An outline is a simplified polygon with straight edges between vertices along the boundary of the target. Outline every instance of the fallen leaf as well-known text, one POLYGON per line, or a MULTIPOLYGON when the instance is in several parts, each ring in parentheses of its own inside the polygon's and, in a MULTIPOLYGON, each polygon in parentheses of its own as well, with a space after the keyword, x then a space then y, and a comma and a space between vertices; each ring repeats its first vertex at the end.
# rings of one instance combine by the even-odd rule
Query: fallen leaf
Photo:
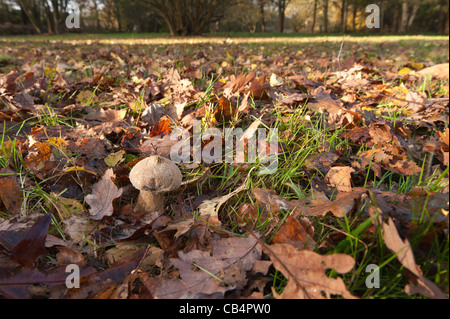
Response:
POLYGON ((84 263, 84 259, 83 254, 79 252, 72 249, 68 247, 58 247, 59 252, 56 256, 59 266, 63 266, 71 264, 80 264, 84 263))
POLYGON ((97 111, 90 113, 84 117, 87 120, 93 120, 103 122, 115 122, 123 120, 125 118, 127 111, 126 109, 122 109, 118 110, 114 109, 110 109, 104 110, 103 108, 99 108, 97 111))
POLYGON ((53 157, 50 146, 46 143, 37 141, 29 147, 27 156, 25 157, 23 162, 23 166, 29 169, 37 176, 41 178, 50 170, 54 167, 54 162, 52 161, 53 157))
POLYGON ((22 204, 23 199, 22 194, 22 190, 19 186, 17 180, 15 172, 8 168, 2 168, 0 171, 0 206, 2 202, 3 204, 9 214, 14 215, 20 212, 22 204))
POLYGON ((255 224, 258 220, 258 213, 254 207, 254 206, 248 203, 247 203, 240 206, 236 213, 239 218, 239 223, 245 225, 254 226, 255 224))
POLYGON ((109 167, 113 167, 124 161, 124 155, 127 153, 123 150, 120 150, 120 151, 113 153, 109 154, 104 160, 105 164, 109 167))
POLYGON ((308 156, 305 161, 305 166, 312 167, 316 168, 318 170, 325 175, 326 175, 332 166, 340 156, 333 152, 323 152, 321 153, 308 156))
POLYGON ((213 115, 214 123, 219 124, 226 122, 229 122, 235 116, 236 112, 236 110, 229 100, 222 96, 218 103, 217 107, 216 107, 213 115))
POLYGON ((160 121, 161 116, 164 115, 164 104, 160 103, 153 103, 151 104, 145 108, 141 115, 141 120, 151 125, 152 126, 156 124, 160 121))
POLYGON ((290 106, 294 106, 305 102, 305 101, 313 96, 306 94, 294 93, 283 98, 280 102, 282 104, 290 106))
POLYGON ((253 99, 257 100, 261 100, 266 99, 269 97, 268 92, 270 89, 270 85, 269 83, 265 83, 265 75, 261 75, 261 76, 251 81, 250 87, 246 90, 243 91, 244 95, 250 93, 250 95, 253 99))
POLYGON ((17 245, 14 246, 11 251, 12 255, 11 259, 19 263, 25 267, 29 268, 33 268, 35 263, 36 258, 43 254, 47 252, 45 245, 45 241, 50 224, 52 215, 50 214, 46 214, 38 219, 34 224, 25 234, 17 245))
POLYGON ((91 207, 89 211, 92 219, 95 220, 101 220, 105 216, 111 216, 113 213, 113 200, 121 196, 123 191, 116 186, 112 180, 115 176, 112 167, 105 172, 101 180, 93 185, 92 194, 86 195, 85 200, 91 207))
POLYGON ((166 135, 162 136, 158 136, 152 137, 145 140, 139 148, 141 152, 147 156, 159 155, 170 159, 170 154, 173 146, 180 142, 177 140, 173 140, 170 135, 166 135))
MULTIPOLYGON (((291 245, 299 249, 315 250, 315 243, 311 235, 313 234, 308 234, 306 230, 300 221, 292 216, 288 215, 272 239, 271 244, 286 243, 291 245)), ((307 223, 304 219, 302 223, 307 223)), ((311 225, 308 226, 312 227, 311 225)))
POLYGON ((171 123, 170 119, 165 119, 163 120, 162 120, 156 124, 154 126, 152 130, 149 134, 150 139, 152 137, 153 137, 157 136, 162 137, 165 135, 169 135, 171 131, 170 124, 171 123))
POLYGON ((330 184, 332 188, 335 187, 340 192, 350 192, 352 188, 351 185, 351 173, 356 172, 353 168, 345 166, 335 166, 330 169, 325 177, 325 182, 330 184))
POLYGON ((272 73, 270 79, 270 85, 271 87, 275 87, 282 86, 284 83, 281 77, 276 77, 278 76, 274 73, 272 73))
POLYGON ((247 114, 249 113, 249 98, 250 92, 246 94, 241 98, 243 99, 240 99, 239 104, 238 112, 236 113, 236 117, 240 114, 242 113, 247 114))
POLYGON ((272 290, 276 299, 318 299, 331 298, 331 295, 338 295, 348 299, 356 299, 347 289, 341 277, 333 278, 328 277, 325 271, 328 269, 333 269, 339 273, 346 273, 353 269, 355 262, 351 256, 343 254, 320 255, 308 250, 298 250, 291 245, 283 243, 284 244, 276 244, 264 247, 264 251, 269 255, 275 268, 281 271, 288 281, 286 286, 281 294, 276 293, 273 287, 272 290))
POLYGON ((256 188, 253 188, 253 192, 258 202, 260 208, 264 208, 268 213, 275 213, 281 210, 294 211, 297 215, 308 216, 324 216, 330 212, 335 216, 339 218, 343 217, 355 209, 357 199, 361 197, 361 192, 357 192, 339 193, 334 201, 314 200, 309 201, 303 200, 286 200, 275 194, 275 191, 256 188))
POLYGON ((246 189, 246 180, 243 184, 229 194, 215 198, 211 200, 206 200, 198 207, 199 211, 199 218, 204 219, 207 223, 211 223, 213 225, 217 226, 221 225, 218 214, 219 214, 220 207, 232 197, 238 193, 246 189))
MULTIPOLYGON (((34 296, 33 287, 45 287, 45 292, 59 287, 63 291, 67 291, 66 282, 68 274, 66 271, 66 267, 58 267, 50 273, 44 273, 35 268, 23 268, 18 271, 5 270, 0 271, 0 296, 12 299, 19 299, 43 297, 42 295, 34 296)), ((80 268, 80 277, 86 276, 96 271, 93 267, 82 265, 80 268)), ((57 296, 61 298, 63 296, 57 296)))
POLYGON ((84 208, 82 204, 76 200, 75 199, 67 198, 60 196, 53 192, 49 194, 51 195, 50 199, 49 199, 58 212, 61 218, 62 219, 67 218, 74 214, 80 214, 84 212, 84 208))
POLYGON ((249 271, 253 268, 255 261, 260 259, 262 250, 257 241, 252 237, 229 237, 231 238, 216 239, 211 241, 211 251, 193 250, 187 253, 180 251, 177 258, 169 258, 174 266, 180 270, 180 275, 181 281, 177 279, 167 280, 163 286, 157 288, 155 294, 157 298, 192 298, 205 297, 211 295, 218 295, 222 297, 226 291, 244 287, 246 282, 245 273, 249 271), (178 287, 178 289, 173 289, 173 287, 178 287))
POLYGON ((93 223, 89 223, 89 221, 87 217, 83 215, 73 215, 67 218, 62 221, 62 228, 65 234, 66 234, 66 238, 69 243, 73 245, 82 245, 87 237, 88 238, 89 233, 94 229, 95 225, 93 223))
POLYGON ((424 277, 420 267, 416 264, 412 248, 408 240, 402 240, 398 232, 393 220, 389 217, 387 221, 382 223, 382 229, 383 239, 387 247, 395 254, 397 254, 397 258, 401 264, 416 276, 416 282, 408 284, 405 288, 405 291, 410 294, 416 293, 420 293, 430 298, 437 299, 448 299, 448 297, 432 282, 424 277))
POLYGON ((365 169, 369 164, 371 168, 375 173, 377 177, 382 177, 382 169, 391 171, 399 174, 408 176, 420 174, 421 168, 414 162, 408 159, 407 155, 400 150, 397 146, 390 144, 383 144, 383 146, 366 151, 360 154, 358 158, 360 162, 353 161, 352 166, 358 169, 365 169))
POLYGON ((449 63, 441 63, 443 64, 439 64, 429 67, 428 67, 416 72, 416 74, 423 77, 426 76, 430 76, 435 77, 439 79, 449 79, 449 63))
POLYGON ((233 74, 230 78, 232 79, 223 87, 224 91, 224 94, 225 98, 231 98, 232 95, 237 92, 241 92, 243 89, 245 85, 254 80, 256 75, 255 72, 251 72, 247 75, 243 74, 238 75, 240 76, 235 77, 233 74))

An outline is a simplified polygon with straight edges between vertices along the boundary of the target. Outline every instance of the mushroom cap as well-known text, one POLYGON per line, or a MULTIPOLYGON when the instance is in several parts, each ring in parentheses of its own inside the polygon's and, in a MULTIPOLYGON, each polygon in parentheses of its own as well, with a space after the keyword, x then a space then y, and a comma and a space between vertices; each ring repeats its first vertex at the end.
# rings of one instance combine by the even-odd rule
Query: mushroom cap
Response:
POLYGON ((182 175, 177 165, 169 159, 157 155, 145 158, 135 165, 130 172, 129 177, 131 182, 134 187, 142 191, 149 191, 153 193, 159 193, 173 190, 179 187, 182 181, 182 175))

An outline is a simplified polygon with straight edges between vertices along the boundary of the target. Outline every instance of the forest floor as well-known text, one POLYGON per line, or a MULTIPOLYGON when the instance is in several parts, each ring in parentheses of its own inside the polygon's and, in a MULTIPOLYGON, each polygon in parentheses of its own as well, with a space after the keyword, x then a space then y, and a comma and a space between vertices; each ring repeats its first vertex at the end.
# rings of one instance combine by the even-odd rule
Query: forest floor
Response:
POLYGON ((104 35, 20 36, 0 37, 0 298, 351 298, 449 298, 449 126, 449 38, 441 36, 400 36, 246 37, 238 36, 173 38, 156 35, 104 35), (129 171, 145 157, 158 155, 167 158, 180 141, 171 138, 181 127, 186 134, 189 155, 201 154, 200 159, 179 164, 184 184, 167 194, 163 212, 137 212, 135 207, 139 193, 129 181, 129 171), (236 155, 242 150, 245 160, 226 161, 227 129, 243 133, 231 146, 236 155), (76 276, 68 277, 67 266, 79 269, 79 289, 76 276), (200 154, 193 147, 200 130, 200 154), (257 143, 255 137, 264 133, 268 138, 257 143), (269 173, 263 169, 270 164, 276 165, 269 173), (204 132, 217 132, 213 140, 204 132), (217 161, 207 161, 212 151, 217 161))

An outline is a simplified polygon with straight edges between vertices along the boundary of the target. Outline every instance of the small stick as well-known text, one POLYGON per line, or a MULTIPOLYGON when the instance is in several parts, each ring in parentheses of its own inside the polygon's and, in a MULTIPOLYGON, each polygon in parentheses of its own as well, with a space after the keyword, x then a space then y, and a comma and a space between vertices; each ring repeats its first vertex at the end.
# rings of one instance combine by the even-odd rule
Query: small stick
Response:
POLYGON ((378 93, 378 95, 389 99, 392 99, 404 102, 411 103, 412 105, 412 103, 424 106, 430 106, 437 103, 449 101, 449 98, 441 98, 427 99, 425 100, 429 102, 429 104, 416 101, 412 101, 395 97, 386 95, 381 93, 378 93))
POLYGON ((340 59, 343 47, 345 36, 345 34, 344 34, 342 39, 339 52, 337 58, 336 57, 339 67, 339 69, 341 72, 341 68, 340 59))

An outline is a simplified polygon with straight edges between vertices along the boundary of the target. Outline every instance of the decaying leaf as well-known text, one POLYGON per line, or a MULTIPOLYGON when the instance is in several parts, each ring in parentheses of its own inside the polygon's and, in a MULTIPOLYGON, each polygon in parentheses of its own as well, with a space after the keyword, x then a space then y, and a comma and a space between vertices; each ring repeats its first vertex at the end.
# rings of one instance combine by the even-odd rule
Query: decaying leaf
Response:
POLYGON ((141 152, 148 156, 156 155, 160 155, 164 157, 169 158, 172 147, 179 141, 177 140, 172 140, 168 134, 163 136, 156 136, 145 140, 139 148, 141 152))
POLYGON ((25 157, 24 161, 23 166, 29 169, 38 176, 42 176, 54 166, 52 160, 54 157, 51 151, 51 147, 46 143, 37 141, 30 146, 28 151, 28 155, 25 157))
POLYGON ((211 224, 217 226, 221 225, 218 214, 219 214, 220 207, 232 197, 238 193, 246 189, 246 180, 243 184, 229 194, 215 198, 211 200, 205 200, 199 207, 199 216, 206 221, 211 224))
POLYGON ((33 268, 36 258, 45 253, 46 254, 45 241, 50 224, 51 220, 51 214, 46 214, 38 219, 33 225, 25 234, 17 244, 13 247, 11 251, 13 260, 28 268, 33 268))
POLYGON ((357 192, 343 193, 338 194, 335 200, 331 201, 317 200, 306 201, 296 200, 286 200, 277 195, 274 191, 254 188, 253 193, 258 201, 259 207, 267 210, 268 212, 273 213, 283 210, 294 211, 296 214, 306 216, 323 216, 330 212, 335 216, 340 218, 343 217, 354 209, 356 204, 356 200, 360 198, 361 193, 357 192))
POLYGON ((121 196, 123 191, 117 187, 112 180, 112 178, 116 178, 112 168, 108 169, 100 180, 100 181, 95 184, 92 190, 92 194, 87 195, 85 198, 86 203, 88 203, 91 207, 89 211, 92 219, 95 220, 101 220, 105 216, 111 216, 113 213, 113 200, 121 196))
POLYGON ((439 64, 426 68, 425 68, 415 73, 421 76, 432 76, 441 79, 448 79, 449 77, 449 63, 441 63, 443 64, 439 64))
POLYGON ((59 215, 62 219, 70 217, 73 214, 81 214, 85 210, 82 204, 76 200, 75 199, 67 198, 60 196, 59 196, 55 193, 51 192, 51 198, 49 199, 54 207, 55 207, 59 215))
POLYGON ((394 145, 390 144, 385 144, 380 148, 374 148, 360 154, 358 158, 361 162, 353 161, 352 166, 359 169, 365 169, 368 165, 374 171, 377 177, 382 177, 382 169, 392 171, 401 175, 406 175, 408 176, 420 174, 421 168, 413 161, 408 159, 407 155, 394 145))
POLYGON ((128 111, 124 109, 120 110, 111 110, 113 109, 104 110, 103 108, 99 108, 98 110, 87 115, 85 117, 86 120, 93 120, 103 122, 114 122, 123 120, 127 112, 128 111))
POLYGON ((328 277, 325 272, 328 269, 333 269, 339 273, 346 273, 353 269, 355 262, 351 256, 343 254, 335 254, 323 256, 308 250, 298 250, 290 244, 283 244, 276 244, 268 246, 264 250, 270 257, 275 268, 282 272, 284 276, 288 279, 288 283, 281 294, 277 294, 273 289, 274 296, 279 299, 318 299, 331 298, 332 295, 338 295, 348 299, 353 299, 355 298, 347 289, 341 277, 333 278, 328 277))
POLYGON ((330 168, 330 169, 325 177, 325 182, 329 183, 332 187, 336 187, 339 192, 348 192, 352 190, 351 183, 351 174, 355 171, 353 168, 344 166, 338 166, 330 168))
POLYGON ((291 245, 299 249, 314 250, 315 246, 314 240, 312 239, 313 235, 313 228, 311 224, 308 219, 304 218, 300 220, 292 216, 288 216, 280 227, 276 232, 273 238, 271 243, 275 244, 278 243, 286 243, 291 245))
POLYGON ((417 266, 411 246, 408 240, 402 240, 398 232, 393 220, 389 217, 387 221, 382 223, 383 239, 386 245, 393 253, 397 254, 397 258, 401 264, 416 276, 416 282, 410 282, 405 288, 405 292, 409 294, 419 293, 430 298, 437 299, 448 299, 448 297, 432 282, 424 277, 419 266, 417 266))
POLYGON ((22 203, 22 191, 17 182, 17 178, 15 176, 15 172, 8 168, 0 169, 0 208, 2 203, 9 214, 16 214, 20 211, 22 203))
POLYGON ((207 251, 195 250, 185 253, 181 251, 178 253, 179 257, 170 259, 174 266, 180 270, 180 275, 181 281, 177 279, 168 280, 160 287, 156 289, 155 296, 158 298, 192 298, 205 297, 211 295, 223 296, 225 292, 231 289, 242 288, 245 284, 245 273, 249 271, 253 268, 255 261, 260 259, 262 249, 256 240, 252 237, 231 237, 217 240, 212 240, 211 245, 212 251, 207 251), (179 287, 174 290, 173 287, 179 287))

